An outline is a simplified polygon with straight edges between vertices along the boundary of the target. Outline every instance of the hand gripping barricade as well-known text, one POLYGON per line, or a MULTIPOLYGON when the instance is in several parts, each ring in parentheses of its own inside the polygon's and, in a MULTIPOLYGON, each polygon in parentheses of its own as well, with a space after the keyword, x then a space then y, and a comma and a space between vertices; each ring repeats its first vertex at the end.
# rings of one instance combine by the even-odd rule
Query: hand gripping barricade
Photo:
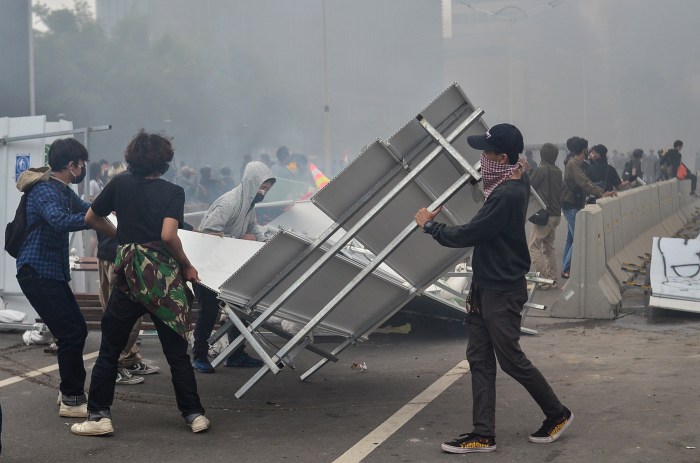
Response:
POLYGON ((457 84, 453 84, 420 113, 387 141, 376 141, 361 153, 359 157, 312 198, 312 202, 333 220, 334 224, 313 241, 289 232, 280 232, 219 287, 219 295, 230 320, 210 338, 210 343, 216 342, 234 325, 242 332, 212 363, 217 366, 246 339, 266 364, 235 393, 240 397, 269 372, 277 373, 308 345, 308 336, 318 327, 343 336, 344 340, 329 353, 314 349, 323 359, 300 377, 304 380, 354 342, 361 340, 458 262, 464 260, 470 249, 452 249, 435 245, 431 237, 419 230, 413 219, 416 210, 428 204, 431 210, 443 205, 443 220, 452 225, 468 222, 481 206, 476 182, 480 179, 478 160, 481 154, 467 145, 466 135, 485 134, 487 128, 481 120, 483 111, 474 107, 457 84), (267 325, 272 315, 304 325, 285 345, 268 354, 257 331, 267 325), (359 263, 343 255, 343 249, 352 240, 357 240, 376 256, 368 263, 359 263), (380 264, 385 264, 405 279, 403 283, 378 270, 380 264))

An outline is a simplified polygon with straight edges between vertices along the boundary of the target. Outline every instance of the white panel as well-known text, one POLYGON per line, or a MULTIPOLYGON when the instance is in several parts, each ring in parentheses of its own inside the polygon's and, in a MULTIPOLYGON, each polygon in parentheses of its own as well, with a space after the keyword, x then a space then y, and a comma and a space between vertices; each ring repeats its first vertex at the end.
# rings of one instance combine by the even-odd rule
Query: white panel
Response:
POLYGON ((179 230, 178 235, 182 242, 185 253, 192 264, 197 269, 201 284, 217 292, 220 287, 230 276, 241 268, 245 263, 249 259, 265 245, 261 242, 236 239, 200 233, 191 231, 179 230))
POLYGON ((693 302, 699 306, 697 311, 700 311, 700 240, 696 239, 685 240, 680 238, 653 237, 653 243, 650 276, 652 293, 655 297, 679 299, 693 302))
POLYGON ((295 203, 282 214, 270 222, 268 226, 292 231, 299 235, 306 236, 311 239, 315 239, 334 224, 332 220, 310 201, 300 201, 295 203))

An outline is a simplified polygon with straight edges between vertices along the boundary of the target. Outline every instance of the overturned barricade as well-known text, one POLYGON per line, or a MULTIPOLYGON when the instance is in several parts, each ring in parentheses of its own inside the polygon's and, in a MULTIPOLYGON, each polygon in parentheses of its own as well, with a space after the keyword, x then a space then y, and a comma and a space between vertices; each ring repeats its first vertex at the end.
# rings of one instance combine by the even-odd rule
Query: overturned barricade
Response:
POLYGON ((487 129, 481 119, 483 111, 474 107, 457 84, 453 84, 399 131, 386 141, 378 140, 363 151, 348 167, 312 198, 313 203, 333 220, 333 225, 313 240, 289 231, 279 232, 217 289, 230 319, 209 341, 214 343, 234 325, 242 332, 212 363, 217 365, 246 339, 266 364, 235 394, 238 398, 269 372, 277 373, 305 348, 319 355, 322 360, 300 377, 307 378, 351 344, 362 339, 457 263, 464 260, 470 249, 456 249, 432 246, 430 237, 421 232, 413 220, 416 210, 429 205, 430 210, 444 204, 443 214, 447 223, 454 225, 468 222, 479 208, 482 197, 478 188, 480 153, 467 145, 466 136, 485 133, 487 129), (267 326, 273 316, 297 323, 301 328, 280 348, 267 346, 256 331, 267 326), (340 335, 344 340, 329 353, 309 345, 308 336, 318 328, 340 335), (344 246, 356 239, 375 256, 370 262, 361 262, 342 253, 344 246), (399 275, 402 281, 379 269, 383 263, 399 275))

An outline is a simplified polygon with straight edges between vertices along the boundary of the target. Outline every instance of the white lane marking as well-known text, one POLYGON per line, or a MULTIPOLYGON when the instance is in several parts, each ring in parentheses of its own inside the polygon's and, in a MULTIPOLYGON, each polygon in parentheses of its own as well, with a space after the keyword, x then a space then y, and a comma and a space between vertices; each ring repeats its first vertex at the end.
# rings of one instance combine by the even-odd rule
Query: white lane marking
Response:
MULTIPOLYGON (((22 381, 26 379, 38 376, 42 374, 54 371, 58 369, 58 363, 52 365, 25 373, 21 375, 12 377, 4 380, 0 381, 0 388, 22 381)), ((90 353, 83 356, 84 361, 92 359, 97 357, 99 352, 95 351, 97 352, 90 353)))
POLYGON ((358 463, 367 456, 431 402, 461 377, 469 371, 468 360, 463 360, 399 410, 333 462, 334 463, 358 463))

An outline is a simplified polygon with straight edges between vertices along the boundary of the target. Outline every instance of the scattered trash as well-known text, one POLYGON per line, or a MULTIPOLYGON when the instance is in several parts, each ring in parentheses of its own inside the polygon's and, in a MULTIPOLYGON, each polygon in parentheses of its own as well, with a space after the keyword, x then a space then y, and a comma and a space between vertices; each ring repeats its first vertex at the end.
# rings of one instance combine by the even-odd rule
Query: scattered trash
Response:
POLYGON ((386 326, 376 329, 374 333, 380 333, 387 334, 391 333, 396 334, 406 334, 410 333, 411 329, 411 323, 406 323, 397 327, 390 326, 386 326))
POLYGON ((46 326, 42 323, 38 323, 34 325, 32 330, 25 331, 22 337, 23 341, 25 345, 30 345, 34 344, 39 345, 46 345, 52 343, 53 337, 46 326))
POLYGON ((358 369, 362 372, 363 372, 368 369, 368 368, 365 362, 364 361, 362 362, 355 362, 351 365, 351 369, 358 369))
POLYGON ((689 449, 696 449, 696 447, 694 446, 687 446, 684 448, 689 449))

